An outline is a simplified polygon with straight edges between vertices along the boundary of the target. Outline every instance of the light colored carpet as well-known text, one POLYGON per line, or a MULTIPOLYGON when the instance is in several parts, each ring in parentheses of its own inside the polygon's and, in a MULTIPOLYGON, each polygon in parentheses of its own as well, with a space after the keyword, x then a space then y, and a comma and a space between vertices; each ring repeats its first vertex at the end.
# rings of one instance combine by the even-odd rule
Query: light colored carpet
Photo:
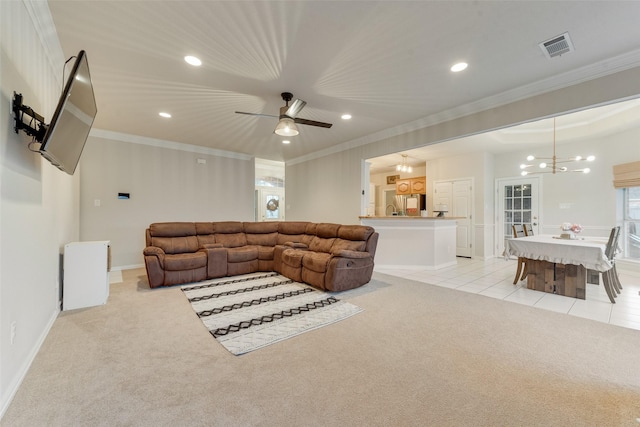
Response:
POLYGON ((320 291, 308 285, 296 282, 276 273, 256 273, 212 280, 196 284, 182 286, 182 290, 196 313, 212 336, 234 355, 241 355, 345 319, 362 311, 359 307, 340 300, 334 296, 320 291))
POLYGON ((1 423, 4 427, 25 426, 420 426, 637 426, 640 413, 640 332, 606 324, 477 295, 378 274, 368 285, 338 295, 365 310, 356 316, 236 358, 214 340, 194 313, 179 287, 149 290, 144 269, 123 271, 123 283, 113 285, 107 305, 61 313, 1 423))

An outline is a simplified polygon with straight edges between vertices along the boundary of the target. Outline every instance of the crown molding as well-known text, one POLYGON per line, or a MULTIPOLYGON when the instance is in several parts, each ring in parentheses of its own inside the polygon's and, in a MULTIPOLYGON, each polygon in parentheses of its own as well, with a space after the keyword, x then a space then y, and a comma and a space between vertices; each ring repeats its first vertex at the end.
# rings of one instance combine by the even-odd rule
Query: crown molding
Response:
POLYGON ((63 67, 65 63, 64 53, 60 43, 52 16, 47 2, 35 0, 21 0, 24 6, 33 23, 33 28, 37 35, 42 45, 52 71, 59 82, 63 82, 63 67))
POLYGON ((92 128, 90 132, 89 136, 113 141, 125 142, 162 148, 208 155, 249 161, 254 159, 253 156, 241 153, 216 149, 195 145, 134 135, 100 129, 92 128))
POLYGON ((335 146, 287 161, 286 165, 293 165, 358 147, 428 127, 502 106, 507 104, 558 90, 640 66, 640 49, 617 56, 613 58, 586 66, 526 85, 447 110, 410 122, 339 144, 335 146))

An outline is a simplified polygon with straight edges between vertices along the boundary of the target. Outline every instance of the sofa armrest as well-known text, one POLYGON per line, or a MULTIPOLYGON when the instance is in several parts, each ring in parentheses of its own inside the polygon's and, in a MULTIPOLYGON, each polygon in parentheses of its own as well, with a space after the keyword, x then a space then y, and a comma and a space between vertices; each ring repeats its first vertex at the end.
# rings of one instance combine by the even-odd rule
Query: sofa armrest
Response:
POLYGON ((143 252, 147 274, 149 280, 149 284, 151 288, 164 285, 164 264, 165 252, 161 248, 153 246, 148 246, 144 248, 143 252))
POLYGON ((367 252, 342 249, 332 254, 334 256, 355 259, 363 259, 370 258, 371 254, 367 252))
POLYGON ((143 252, 144 256, 153 256, 153 255, 157 256, 162 259, 163 259, 165 254, 164 250, 159 247, 153 246, 148 246, 144 248, 143 252))
POLYGON ((164 268, 164 259, 165 253, 163 249, 156 246, 147 246, 142 252, 145 257, 145 258, 149 256, 154 256, 157 258, 161 268, 164 268))
POLYGON ((304 249, 302 250, 308 249, 308 245, 300 242, 287 242, 283 245, 293 248, 298 249, 304 249))

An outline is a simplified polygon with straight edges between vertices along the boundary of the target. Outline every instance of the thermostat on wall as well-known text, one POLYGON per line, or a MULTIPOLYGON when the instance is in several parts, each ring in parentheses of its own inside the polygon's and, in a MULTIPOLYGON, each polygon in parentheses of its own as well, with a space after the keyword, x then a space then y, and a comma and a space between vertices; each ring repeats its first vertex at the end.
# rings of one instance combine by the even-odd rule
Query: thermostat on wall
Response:
POLYGON ((130 199, 130 193, 118 193, 118 199, 126 199, 126 200, 130 199))

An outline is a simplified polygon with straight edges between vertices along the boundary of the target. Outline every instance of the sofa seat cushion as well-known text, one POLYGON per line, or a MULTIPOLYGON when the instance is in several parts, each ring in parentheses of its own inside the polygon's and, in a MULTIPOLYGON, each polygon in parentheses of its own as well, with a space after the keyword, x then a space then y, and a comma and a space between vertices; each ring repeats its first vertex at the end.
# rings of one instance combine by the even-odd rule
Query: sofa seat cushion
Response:
POLYGON ((188 270, 206 267, 207 265, 207 255, 205 251, 200 252, 177 254, 169 254, 164 257, 164 266, 165 270, 176 271, 188 270))
POLYGON ((326 253, 322 252, 317 252, 307 251, 303 258, 302 263, 303 267, 310 270, 320 273, 326 272, 329 261, 331 258, 331 254, 326 253))
POLYGON ((282 254, 282 262, 287 265, 296 268, 302 268, 302 260, 307 251, 303 250, 295 249, 285 249, 282 254))
POLYGON ((227 262, 234 263, 250 261, 258 259, 258 250, 256 246, 245 246, 243 247, 227 248, 227 262))

